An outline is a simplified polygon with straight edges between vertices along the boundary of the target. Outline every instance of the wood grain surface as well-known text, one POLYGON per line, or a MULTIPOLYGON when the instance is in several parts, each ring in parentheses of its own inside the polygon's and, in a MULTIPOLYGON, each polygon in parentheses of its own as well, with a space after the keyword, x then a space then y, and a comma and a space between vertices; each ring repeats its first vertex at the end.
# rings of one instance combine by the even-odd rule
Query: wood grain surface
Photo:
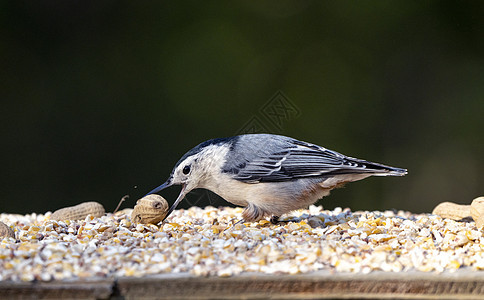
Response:
POLYGON ((286 275, 274 276, 254 274, 248 274, 224 278, 216 277, 196 277, 186 274, 164 274, 140 278, 127 277, 114 279, 96 279, 60 282, 59 281, 49 282, 17 283, 4 281, 0 282, 0 298, 5 299, 54 299, 58 298, 87 299, 138 299, 142 298, 159 299, 345 299, 369 298, 374 299, 484 299, 484 272, 463 269, 453 273, 440 273, 404 272, 396 273, 374 272, 366 274, 319 272, 302 275, 286 275))

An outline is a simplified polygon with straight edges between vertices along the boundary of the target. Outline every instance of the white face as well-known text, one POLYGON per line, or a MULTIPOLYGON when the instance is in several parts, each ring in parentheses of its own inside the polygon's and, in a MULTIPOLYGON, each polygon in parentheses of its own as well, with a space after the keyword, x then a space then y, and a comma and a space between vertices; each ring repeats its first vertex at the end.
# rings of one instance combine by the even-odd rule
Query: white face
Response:
POLYGON ((199 180, 200 176, 199 171, 198 162, 197 158, 200 156, 198 154, 190 156, 186 159, 174 170, 173 175, 171 180, 172 184, 178 185, 179 184, 186 185, 186 190, 187 192, 197 187, 199 180))
POLYGON ((212 178, 213 174, 217 174, 225 161, 225 157, 229 147, 212 145, 206 147, 197 153, 188 157, 176 167, 171 178, 171 184, 176 185, 183 185, 185 189, 186 194, 193 189, 201 187, 206 187, 207 183, 209 183, 212 178))

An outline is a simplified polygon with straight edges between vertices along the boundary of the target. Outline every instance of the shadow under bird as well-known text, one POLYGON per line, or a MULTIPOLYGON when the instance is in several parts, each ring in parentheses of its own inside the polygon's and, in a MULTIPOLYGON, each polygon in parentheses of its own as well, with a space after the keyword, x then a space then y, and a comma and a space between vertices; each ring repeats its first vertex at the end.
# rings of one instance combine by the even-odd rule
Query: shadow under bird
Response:
POLYGON ((156 193, 172 185, 182 185, 181 192, 169 210, 165 218, 174 210, 187 193, 196 188, 205 188, 217 194, 230 203, 245 207, 242 216, 245 221, 256 221, 269 216, 272 222, 277 222, 280 216, 291 211, 307 207, 328 194, 331 190, 347 183, 373 176, 402 176, 407 174, 407 170, 346 156, 323 147, 285 136, 269 134, 248 134, 231 137, 208 140, 198 145, 182 156, 173 169, 167 181, 147 194, 156 193))

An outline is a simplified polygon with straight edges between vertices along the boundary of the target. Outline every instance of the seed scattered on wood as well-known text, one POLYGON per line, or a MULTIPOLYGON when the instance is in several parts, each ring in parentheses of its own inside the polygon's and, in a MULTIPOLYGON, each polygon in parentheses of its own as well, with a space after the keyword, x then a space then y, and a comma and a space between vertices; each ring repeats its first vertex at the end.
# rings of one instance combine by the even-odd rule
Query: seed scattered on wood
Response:
POLYGON ((131 220, 138 223, 149 224, 156 224, 163 220, 167 213, 168 209, 168 204, 166 200, 162 197, 156 194, 152 194, 142 198, 138 200, 131 215, 131 220))
POLYGON ((88 215, 92 215, 94 217, 99 218, 105 214, 105 210, 102 204, 93 201, 91 202, 86 202, 79 204, 75 206, 62 208, 57 210, 51 215, 51 219, 59 221, 66 220, 81 220, 85 219, 88 215))
POLYGON ((442 202, 436 206, 432 212, 432 214, 437 215, 438 215, 443 218, 446 218, 454 220, 461 220, 465 218, 471 217, 471 206, 469 205, 462 205, 450 202, 442 202))
POLYGON ((0 281, 29 282, 96 279, 102 277, 116 280, 120 277, 140 277, 158 274, 189 274, 193 276, 220 276, 264 274, 313 274, 320 271, 335 274, 352 272, 364 277, 368 272, 435 272, 435 276, 461 270, 465 273, 455 273, 456 277, 471 273, 477 276, 484 272, 483 231, 478 229, 474 222, 459 222, 428 214, 414 214, 403 211, 365 211, 353 212, 339 208, 331 211, 315 206, 289 214, 283 218, 304 218, 307 214, 324 220, 325 227, 312 228, 307 222, 281 222, 275 225, 266 220, 234 225, 234 221, 240 219, 243 209, 226 207, 218 208, 208 206, 204 208, 194 207, 174 211, 169 221, 160 226, 133 223, 130 218, 132 209, 105 216, 88 222, 84 220, 64 222, 51 220, 50 215, 36 214, 22 215, 0 214, 0 221, 15 227, 16 240, 8 238, 0 241, 0 281))
POLYGON ((476 223, 477 228, 483 228, 484 226, 484 197, 478 197, 472 201, 470 211, 472 217, 476 223))
POLYGON ((9 237, 15 238, 15 234, 13 230, 9 226, 2 222, 0 222, 0 239, 1 239, 9 237))

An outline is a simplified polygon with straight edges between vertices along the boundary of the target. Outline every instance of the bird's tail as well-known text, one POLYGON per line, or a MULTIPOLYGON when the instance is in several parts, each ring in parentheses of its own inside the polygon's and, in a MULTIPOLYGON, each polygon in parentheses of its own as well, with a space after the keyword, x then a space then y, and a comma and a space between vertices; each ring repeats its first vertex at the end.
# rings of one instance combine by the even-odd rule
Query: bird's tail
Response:
POLYGON ((346 162, 355 167, 354 169, 355 173, 368 173, 374 176, 403 176, 408 173, 407 169, 399 168, 386 165, 378 163, 353 158, 349 158, 346 162))
POLYGON ((399 168, 372 162, 365 161, 364 165, 370 173, 374 176, 403 176, 407 174, 408 173, 407 169, 399 168))
POLYGON ((407 174, 409 174, 408 173, 407 169, 398 168, 394 167, 386 167, 388 168, 384 170, 380 172, 380 171, 377 172, 372 175, 376 176, 403 176, 407 174))

